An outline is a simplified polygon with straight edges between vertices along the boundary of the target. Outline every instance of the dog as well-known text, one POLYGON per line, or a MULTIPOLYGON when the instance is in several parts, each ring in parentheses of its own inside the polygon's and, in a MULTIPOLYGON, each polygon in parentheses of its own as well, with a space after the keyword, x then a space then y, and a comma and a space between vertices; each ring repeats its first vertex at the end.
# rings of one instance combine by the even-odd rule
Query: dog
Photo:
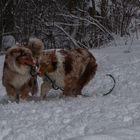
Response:
MULTIPOLYGON (((35 59, 36 67, 40 66, 39 65, 38 61, 40 54, 44 48, 44 45, 41 39, 34 37, 30 37, 28 42, 27 45, 24 46, 28 48, 31 50, 33 58, 35 59)), ((31 91, 32 95, 36 95, 38 91, 38 88, 37 75, 33 75, 35 76, 32 76, 32 80, 31 80, 33 87, 32 85, 32 90, 31 91)))
POLYGON ((32 53, 30 49, 24 47, 20 47, 16 46, 11 48, 6 52, 4 63, 3 70, 3 72, 2 83, 6 90, 8 97, 9 97, 14 100, 18 98, 22 100, 28 100, 30 97, 29 93, 31 92, 32 84, 32 77, 30 73, 31 69, 31 65, 33 67, 35 67, 35 62, 32 56, 32 53))
POLYGON ((76 48, 74 49, 55 49, 45 50, 40 54, 39 63, 39 68, 38 72, 40 77, 42 77, 43 81, 42 85, 41 86, 41 96, 42 98, 46 98, 46 96, 49 91, 54 85, 60 88, 61 89, 63 89, 63 95, 68 96, 75 96, 83 94, 81 92, 84 86, 89 83, 90 80, 95 76, 97 69, 97 65, 95 57, 85 48, 76 48))

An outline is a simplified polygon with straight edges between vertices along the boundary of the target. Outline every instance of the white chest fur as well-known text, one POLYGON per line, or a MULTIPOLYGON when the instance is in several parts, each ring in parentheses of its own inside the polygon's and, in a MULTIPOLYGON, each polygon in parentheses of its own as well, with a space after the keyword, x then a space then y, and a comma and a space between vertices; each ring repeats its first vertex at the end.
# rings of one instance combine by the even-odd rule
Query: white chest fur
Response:
POLYGON ((23 86, 26 82, 27 84, 27 82, 30 78, 31 76, 29 72, 30 72, 30 67, 28 66, 22 66, 24 65, 17 66, 17 65, 14 60, 13 65, 13 69, 14 69, 16 73, 13 78, 13 81, 12 79, 11 84, 16 88, 21 88, 21 86, 23 86))
POLYGON ((27 82, 30 78, 31 77, 30 74, 20 75, 22 74, 17 74, 13 79, 11 83, 14 87, 18 89, 19 87, 20 89, 22 85, 23 86, 26 82, 27 84, 27 82))

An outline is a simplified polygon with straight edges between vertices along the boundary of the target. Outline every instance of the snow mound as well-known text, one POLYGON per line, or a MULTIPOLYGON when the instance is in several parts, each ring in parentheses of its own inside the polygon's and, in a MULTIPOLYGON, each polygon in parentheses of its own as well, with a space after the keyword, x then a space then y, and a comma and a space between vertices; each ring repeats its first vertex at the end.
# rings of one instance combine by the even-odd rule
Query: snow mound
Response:
POLYGON ((5 103, 6 101, 4 100, 5 90, 1 83, 2 79, 2 70, 3 66, 4 56, 0 56, 0 78, 1 76, 0 85, 0 97, 1 101, 0 106, 0 140, 140 140, 140 45, 139 47, 140 42, 134 40, 133 45, 129 44, 128 47, 124 46, 109 47, 100 49, 90 50, 95 56, 97 60, 98 65, 98 69, 97 73, 95 77, 83 90, 83 94, 89 97, 81 96, 76 97, 78 98, 64 98, 59 96, 62 92, 52 90, 49 94, 47 100, 43 101, 39 101, 34 100, 29 102, 20 102, 19 104, 12 102, 5 103), (112 81, 105 76, 107 74, 112 74, 115 78, 116 82, 116 86, 110 95, 106 96, 102 96, 112 85, 112 81), (131 51, 125 51, 131 46, 131 51))

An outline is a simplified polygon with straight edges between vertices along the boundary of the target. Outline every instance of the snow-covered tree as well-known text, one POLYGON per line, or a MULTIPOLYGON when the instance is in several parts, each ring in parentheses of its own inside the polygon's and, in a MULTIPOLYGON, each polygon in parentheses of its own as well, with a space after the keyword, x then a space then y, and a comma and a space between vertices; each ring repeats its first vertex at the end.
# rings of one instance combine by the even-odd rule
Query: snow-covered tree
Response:
POLYGON ((16 39, 20 41, 31 36, 35 36, 39 37, 43 39, 45 43, 47 48, 62 47, 74 47, 79 45, 85 47, 97 47, 103 44, 113 38, 112 33, 122 36, 130 33, 129 28, 132 20, 139 7, 140 3, 138 0, 46 0, 36 0, 38 1, 33 0, 29 1, 29 0, 20 1, 16 0, 11 0, 10 3, 4 3, 6 1, 2 0, 1 3, 2 9, 6 9, 4 8, 4 4, 6 4, 7 10, 10 11, 11 16, 5 10, 1 10, 0 15, 3 23, 1 27, 1 33, 4 29, 7 33, 7 31, 14 31, 16 39), (6 23, 4 19, 9 19, 6 23))

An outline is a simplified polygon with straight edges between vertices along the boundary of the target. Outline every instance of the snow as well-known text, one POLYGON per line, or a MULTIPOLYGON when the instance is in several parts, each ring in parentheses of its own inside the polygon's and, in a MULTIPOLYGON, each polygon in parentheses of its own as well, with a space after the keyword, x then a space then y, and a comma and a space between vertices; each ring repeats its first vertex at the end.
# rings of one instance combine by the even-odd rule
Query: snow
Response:
POLYGON ((120 140, 122 139, 117 139, 114 137, 106 135, 95 135, 93 136, 88 136, 84 137, 86 136, 80 137, 79 137, 72 139, 74 138, 68 140, 120 140))
MULTIPOLYGON (((134 40, 123 38, 120 39, 116 38, 116 43, 112 42, 109 46, 104 48, 91 50, 91 51, 95 56, 97 60, 98 66, 98 70, 96 75, 94 79, 83 89, 83 94, 87 96, 80 96, 76 98, 64 97, 59 97, 60 91, 56 91, 52 90, 49 94, 47 100, 43 101, 39 101, 21 102, 18 104, 14 102, 6 103, 4 99, 6 93, 0 79, 0 140, 140 140, 140 84, 139 86, 140 80, 140 45, 140 39, 134 40), (115 77, 116 81, 116 87, 110 95, 106 96, 101 96, 112 86, 112 82, 110 78, 104 75, 107 74, 111 74, 115 77)), ((2 72, 4 57, 4 55, 0 57, 0 78, 2 78, 2 72)))

